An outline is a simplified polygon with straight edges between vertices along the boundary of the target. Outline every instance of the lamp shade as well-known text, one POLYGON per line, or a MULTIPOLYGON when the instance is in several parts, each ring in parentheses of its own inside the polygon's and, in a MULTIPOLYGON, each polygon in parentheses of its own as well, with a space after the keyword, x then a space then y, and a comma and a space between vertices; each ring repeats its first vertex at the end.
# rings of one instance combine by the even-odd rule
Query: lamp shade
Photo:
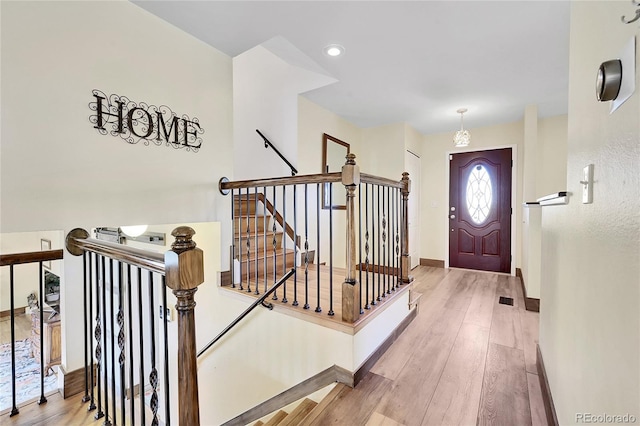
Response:
POLYGON ((130 237, 137 237, 145 233, 149 225, 134 225, 132 226, 121 226, 120 228, 122 232, 126 235, 130 237))

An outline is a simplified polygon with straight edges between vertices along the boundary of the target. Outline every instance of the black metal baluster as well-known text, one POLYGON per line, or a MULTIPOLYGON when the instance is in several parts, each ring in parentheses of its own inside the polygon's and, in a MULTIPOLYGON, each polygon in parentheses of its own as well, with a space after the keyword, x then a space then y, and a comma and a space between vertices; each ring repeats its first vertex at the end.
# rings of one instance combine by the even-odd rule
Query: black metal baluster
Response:
MULTIPOLYGON (((242 191, 243 190, 239 189, 237 198, 239 207, 239 215, 237 219, 238 235, 238 245, 239 261, 240 279, 239 288, 242 292, 243 289, 242 268, 242 254, 243 250, 242 241, 242 217, 243 212, 242 203, 242 191)), ((234 217, 234 221, 236 220, 234 217)), ((235 198, 234 201, 235 204, 235 198)))
MULTIPOLYGON (((12 409, 9 417, 19 414, 19 411, 17 407, 16 396, 16 385, 15 362, 15 317, 14 284, 14 266, 12 263, 10 266, 10 320, 11 342, 11 368, 12 376, 11 374, 12 388, 12 409)), ((42 345, 43 328, 42 325, 42 311, 43 307, 42 300, 42 270, 40 273, 40 319, 40 351, 42 356, 44 349, 42 345)), ((41 368, 43 365, 43 360, 41 355, 41 368)), ((43 388, 43 382, 42 382, 41 389, 43 388)), ((41 374, 41 380, 42 378, 42 372, 41 374)))
POLYGON ((394 274, 395 288, 398 289, 399 279, 398 281, 399 273, 399 263, 398 259, 399 251, 399 241, 398 226, 399 222, 398 211, 399 208, 398 199, 399 190, 396 188, 394 188, 394 208, 395 230, 395 245, 394 254, 395 252, 394 261, 394 274))
POLYGON ((131 281, 131 265, 127 263, 127 304, 128 326, 129 348, 129 391, 130 413, 130 422, 131 426, 135 426, 135 410, 134 387, 134 353, 133 348, 134 344, 133 337, 133 327, 132 304, 132 295, 133 291, 131 281))
POLYGON ((264 292, 267 292, 268 288, 268 277, 267 254, 267 210, 267 188, 265 185, 263 188, 264 197, 263 206, 263 231, 263 264, 264 286, 264 292))
POLYGON ((251 293, 251 282, 250 284, 251 276, 251 258, 250 260, 251 252, 251 243, 250 220, 250 209, 249 188, 247 188, 246 191, 247 216, 246 240, 247 256, 247 292, 251 293))
POLYGON ((235 262, 236 250, 240 250, 236 248, 235 227, 235 190, 231 189, 231 214, 233 230, 233 234, 231 256, 230 262, 231 276, 231 287, 235 289, 235 262))
MULTIPOLYGON (((116 383, 115 358, 115 329, 114 306, 114 284, 113 263, 113 259, 109 258, 109 270, 110 292, 110 336, 111 370, 111 392, 113 408, 113 413, 111 417, 114 425, 117 425, 116 383)), ((108 410, 107 415, 108 417, 108 410)))
POLYGON ((365 281, 365 294, 366 292, 365 299, 366 303, 365 305, 365 309, 370 309, 371 307, 369 303, 369 267, 370 263, 369 256, 369 251, 370 247, 369 242, 369 210, 370 212, 369 203, 369 184, 365 184, 365 281))
POLYGON ((292 306, 298 306, 299 304, 297 297, 297 272, 298 266, 297 262, 298 256, 298 245, 297 222, 297 187, 294 183, 293 188, 293 206, 294 236, 294 256, 293 254, 294 262, 294 301, 292 302, 292 306))
POLYGON ((387 234, 389 238, 387 245, 387 267, 385 276, 387 277, 387 294, 391 294, 391 290, 395 290, 391 278, 391 257, 393 241, 393 231, 391 217, 391 200, 390 196, 391 194, 389 191, 391 188, 387 186, 387 202, 384 204, 387 209, 387 234))
MULTIPOLYGON (((276 247, 277 243, 276 236, 276 231, 277 229, 276 224, 275 215, 277 211, 276 194, 276 188, 277 187, 273 186, 273 211, 274 211, 272 219, 272 229, 273 237, 272 241, 273 253, 273 276, 274 284, 277 280, 277 262, 276 247)), ((272 300, 278 300, 277 293, 277 289, 273 294, 272 300)), ((284 239, 284 232, 283 237, 284 239)))
MULTIPOLYGON (((283 230, 283 269, 282 274, 285 275, 287 271, 287 254, 286 250, 287 246, 287 236, 286 207, 287 203, 286 196, 286 185, 283 185, 282 189, 283 194, 282 198, 283 208, 283 222, 282 226, 283 230)), ((282 303, 288 303, 286 287, 287 284, 285 280, 282 286, 283 290, 283 294, 282 303)))
POLYGON ((317 283, 317 304, 315 312, 319 313, 323 311, 320 305, 320 248, 321 244, 320 235, 320 213, 321 197, 320 182, 317 185, 317 201, 316 205, 317 213, 317 222, 316 226, 317 230, 317 252, 316 261, 317 283))
POLYGON ((305 224, 305 246, 304 244, 305 252, 305 303, 303 307, 305 309, 309 309, 308 296, 308 276, 309 254, 308 229, 308 185, 304 183, 304 194, 305 204, 304 208, 305 224))
POLYGON ((376 229, 375 208, 374 208, 376 200, 375 193, 375 187, 372 183, 371 188, 371 240, 372 238, 371 245, 372 250, 371 263, 371 305, 375 306, 377 304, 375 288, 376 288, 375 282, 376 278, 375 272, 376 258, 376 229))
MULTIPOLYGON (((45 350, 44 345, 44 308, 43 299, 45 292, 44 282, 43 263, 41 260, 39 264, 40 298, 40 308, 39 312, 40 316, 40 333, 39 337, 40 341, 40 384, 41 394, 38 401, 38 404, 42 404, 48 402, 44 394, 44 378, 45 374, 44 353, 45 350)), ((11 307, 11 313, 13 316, 14 309, 13 305, 11 307)), ((13 302, 13 295, 12 293, 11 298, 12 304, 13 302)))
POLYGON ((125 352, 124 314, 123 299, 123 269, 122 262, 118 262, 118 311, 117 315, 118 333, 118 346, 120 353, 118 359, 120 371, 120 386, 121 424, 126 425, 125 392, 126 388, 125 379, 125 363, 126 359, 125 352))
POLYGON ((359 256, 358 262, 359 276, 359 302, 360 314, 364 314, 362 302, 362 298, 363 294, 362 289, 362 268, 363 264, 362 259, 362 205, 362 188, 361 183, 358 187, 358 223, 359 227, 358 234, 359 256))
POLYGON ((377 208, 378 232, 377 241, 378 245, 377 250, 377 261, 376 265, 377 271, 377 301, 381 301, 381 239, 381 221, 380 198, 380 185, 377 185, 377 208))
POLYGON ((255 256, 255 294, 258 295, 260 294, 259 289, 259 257, 258 226, 258 190, 256 186, 254 189, 254 234, 255 256))
MULTIPOLYGON (((93 266, 94 259, 97 264, 94 253, 89 253, 89 321, 93 321, 93 305, 94 301, 93 296, 93 266)), ((94 386, 95 388, 94 377, 95 374, 94 369, 94 365, 93 344, 91 344, 89 356, 90 362, 90 402, 89 406, 87 410, 90 411, 96 409, 94 394, 94 386)), ((89 341, 92 341, 91 331, 89 331, 89 341)), ((96 264, 96 274, 98 268, 96 264)), ((97 283, 97 276, 95 281, 97 283)))
POLYGON ((166 278, 163 274, 161 278, 162 296, 164 313, 163 317, 164 357, 164 384, 165 392, 164 390, 165 398, 165 425, 169 426, 171 417, 170 414, 170 397, 169 374, 169 360, 168 337, 168 324, 167 299, 167 293, 166 278))
POLYGON ((378 269, 378 273, 382 275, 383 284, 382 291, 382 297, 385 298, 388 291, 388 287, 386 271, 386 254, 387 249, 386 245, 387 241, 387 218, 385 212, 385 205, 384 188, 382 188, 382 258, 379 264, 378 269))
MULTIPOLYGON (((400 214, 401 218, 400 233, 400 268, 402 272, 405 259, 403 255, 404 253, 404 235, 405 229, 404 231, 405 217, 405 203, 403 195, 400 199, 400 214)), ((402 279, 400 279, 401 286, 403 283, 402 279)))
POLYGON ((105 257, 101 256, 102 285, 102 323, 102 340, 104 348, 102 363, 104 367, 103 369, 104 377, 104 407, 105 409, 103 415, 105 419, 103 423, 106 426, 112 425, 109 419, 109 402, 108 371, 108 366, 107 331, 107 318, 106 295, 106 264, 105 257))
POLYGON ((94 335, 96 342, 95 354, 97 367, 96 370, 97 392, 97 411, 94 417, 97 420, 105 416, 102 410, 102 399, 101 378, 101 374, 105 368, 103 365, 102 348, 102 326, 101 322, 104 315, 104 306, 101 310, 101 290, 104 286, 102 277, 104 273, 103 268, 101 268, 101 261, 102 257, 96 255, 96 319, 94 335))
POLYGON ((88 333, 88 324, 87 301, 87 259, 88 253, 84 251, 82 255, 83 257, 83 310, 84 332, 83 336, 84 350, 84 377, 85 393, 82 399, 82 402, 86 402, 90 400, 88 389, 89 385, 88 380, 88 333))
POLYGON ((149 310, 149 321, 151 342, 150 343, 151 365, 151 370, 148 378, 152 388, 152 393, 150 403, 150 407, 153 415, 152 426, 158 426, 159 423, 157 415, 158 409, 158 396, 157 392, 158 382, 158 373, 156 369, 156 352, 155 329, 155 320, 154 309, 155 311, 154 292, 153 273, 148 270, 148 278, 149 300, 150 305, 149 310))
POLYGON ((145 383, 144 360, 144 340, 143 303, 142 271, 139 267, 138 267, 137 269, 138 297, 138 312, 139 334, 139 364, 140 369, 138 392, 140 400, 140 405, 141 425, 146 425, 145 418, 145 383))
POLYGON ((333 181, 329 185, 329 197, 330 201, 329 218, 329 261, 330 265, 329 276, 329 310, 328 315, 331 316, 335 315, 333 308, 333 210, 333 181))

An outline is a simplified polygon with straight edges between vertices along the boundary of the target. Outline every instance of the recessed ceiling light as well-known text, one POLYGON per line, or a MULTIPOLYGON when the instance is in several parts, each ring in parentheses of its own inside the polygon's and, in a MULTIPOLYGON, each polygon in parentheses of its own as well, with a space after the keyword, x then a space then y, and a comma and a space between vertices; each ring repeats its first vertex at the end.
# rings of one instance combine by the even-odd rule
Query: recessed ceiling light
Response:
POLYGON ((330 44, 324 48, 324 51, 326 55, 333 57, 339 56, 343 54, 345 50, 344 47, 338 44, 330 44))

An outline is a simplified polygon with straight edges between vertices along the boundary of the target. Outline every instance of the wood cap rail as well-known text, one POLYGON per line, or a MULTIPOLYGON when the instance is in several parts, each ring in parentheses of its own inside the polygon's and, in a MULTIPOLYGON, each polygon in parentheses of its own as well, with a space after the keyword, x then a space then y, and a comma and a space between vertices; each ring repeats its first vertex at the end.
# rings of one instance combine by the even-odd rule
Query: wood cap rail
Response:
POLYGON ((33 263, 46 261, 63 259, 63 249, 57 250, 42 251, 8 254, 4 254, 0 255, 0 266, 6 266, 11 265, 33 263))
POLYGON ((282 177, 262 179, 225 182, 221 182, 219 186, 221 190, 234 189, 238 189, 271 186, 279 186, 301 184, 313 184, 320 183, 341 182, 342 174, 341 172, 333 172, 333 173, 301 175, 290 177, 282 177))

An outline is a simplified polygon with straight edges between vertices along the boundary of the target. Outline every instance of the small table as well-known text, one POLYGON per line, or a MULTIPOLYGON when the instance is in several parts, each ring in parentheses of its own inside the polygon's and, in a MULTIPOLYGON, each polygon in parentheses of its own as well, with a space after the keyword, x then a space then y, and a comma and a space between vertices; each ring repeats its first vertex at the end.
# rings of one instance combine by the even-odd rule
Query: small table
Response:
MULTIPOLYGON (((44 362, 46 374, 49 375, 53 366, 61 364, 61 328, 60 315, 52 311, 44 311, 43 312, 43 340, 44 362)), ((40 362, 40 311, 36 310, 31 312, 32 318, 31 343, 31 353, 38 363, 40 362)))

